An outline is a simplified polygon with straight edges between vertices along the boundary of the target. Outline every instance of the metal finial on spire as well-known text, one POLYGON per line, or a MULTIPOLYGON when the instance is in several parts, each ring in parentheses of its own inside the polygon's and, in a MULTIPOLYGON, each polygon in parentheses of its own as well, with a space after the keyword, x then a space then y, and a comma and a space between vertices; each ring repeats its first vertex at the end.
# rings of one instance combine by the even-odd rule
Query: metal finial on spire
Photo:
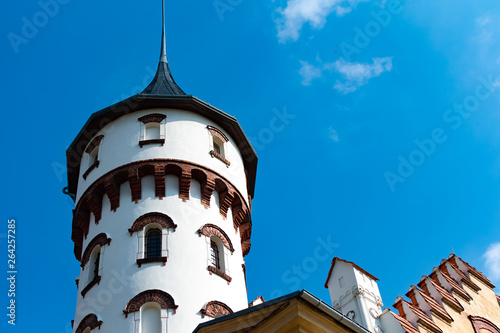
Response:
POLYGON ((144 90, 141 94, 148 96, 177 96, 186 95, 182 89, 176 84, 172 76, 167 59, 166 52, 166 38, 165 15, 165 0, 162 0, 162 33, 161 52, 157 71, 155 76, 153 80, 144 90))
POLYGON ((160 62, 163 62, 168 63, 167 57, 166 54, 166 42, 165 23, 165 0, 162 0, 162 36, 161 49, 160 62))

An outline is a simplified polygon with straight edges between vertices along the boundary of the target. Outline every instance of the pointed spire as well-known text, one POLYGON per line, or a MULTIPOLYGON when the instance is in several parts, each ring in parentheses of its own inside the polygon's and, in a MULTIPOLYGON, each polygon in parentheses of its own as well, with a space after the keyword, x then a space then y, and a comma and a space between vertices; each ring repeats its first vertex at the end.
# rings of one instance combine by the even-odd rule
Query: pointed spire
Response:
POLYGON ((162 0, 162 34, 161 49, 160 62, 168 63, 167 57, 166 54, 166 42, 165 23, 165 0, 162 0))
POLYGON ((165 20, 165 0, 162 0, 162 33, 161 50, 159 62, 157 71, 155 76, 152 82, 146 88, 142 93, 142 95, 167 96, 173 96, 186 95, 184 92, 175 82, 170 71, 166 54, 166 43, 165 20))

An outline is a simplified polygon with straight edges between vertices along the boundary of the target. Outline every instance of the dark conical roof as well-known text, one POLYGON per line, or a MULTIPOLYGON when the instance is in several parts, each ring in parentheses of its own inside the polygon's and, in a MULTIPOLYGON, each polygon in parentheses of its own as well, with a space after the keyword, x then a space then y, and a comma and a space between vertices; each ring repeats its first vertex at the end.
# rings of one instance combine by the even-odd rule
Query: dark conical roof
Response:
POLYGON ((159 63, 157 71, 155 76, 152 82, 148 86, 142 93, 143 95, 166 96, 175 96, 186 95, 184 92, 175 82, 170 71, 166 54, 166 45, 165 22, 165 5, 163 0, 162 3, 162 33, 161 50, 159 63))
POLYGON ((182 89, 178 86, 174 80, 170 71, 168 63, 160 60, 156 74, 153 80, 145 89, 142 93, 144 95, 167 96, 173 96, 186 95, 182 89))

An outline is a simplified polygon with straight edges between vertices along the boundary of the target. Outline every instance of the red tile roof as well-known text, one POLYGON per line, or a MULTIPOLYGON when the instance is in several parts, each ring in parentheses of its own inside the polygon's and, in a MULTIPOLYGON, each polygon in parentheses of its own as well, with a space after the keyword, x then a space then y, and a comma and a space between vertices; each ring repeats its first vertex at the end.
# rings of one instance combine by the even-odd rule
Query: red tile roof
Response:
POLYGON ((405 332, 410 333, 419 333, 419 330, 415 327, 407 320, 403 318, 395 313, 391 311, 390 312, 401 325, 405 332))
POLYGON ((461 282, 467 284, 468 286, 476 291, 478 291, 482 289, 478 286, 458 268, 457 264, 449 261, 450 265, 454 270, 461 278, 461 282))
POLYGON ((349 264, 353 266, 372 279, 376 281, 379 281, 379 279, 374 276, 353 262, 348 261, 341 259, 338 257, 334 257, 332 261, 331 265, 326 282, 325 283, 325 288, 328 288, 328 283, 330 279, 334 267, 336 262, 338 261, 343 262, 349 264))
POLYGON ((472 299, 469 295, 454 279, 449 276, 446 272, 440 271, 442 275, 452 287, 452 291, 455 291, 458 295, 462 297, 466 300, 468 301, 472 299))
POLYGON ((451 294, 445 289, 439 285, 433 280, 427 277, 426 278, 426 279, 421 281, 418 285, 422 288, 422 284, 425 283, 425 280, 430 282, 442 297, 443 302, 447 303, 450 306, 454 308, 459 312, 463 311, 464 309, 461 305, 452 294, 451 294))
POLYGON ((491 288, 495 288, 495 287, 491 281, 479 271, 461 258, 453 254, 452 254, 450 258, 453 257, 455 257, 459 259, 467 266, 468 270, 468 272, 475 276, 477 278, 491 288))
POLYGON ((419 293, 426 302, 431 308, 431 312, 432 311, 437 315, 446 321, 450 323, 453 321, 452 317, 448 314, 444 308, 435 300, 431 297, 426 294, 421 290, 417 289, 419 293))
POLYGON ((415 306, 410 303, 405 301, 405 302, 412 311, 418 318, 418 323, 424 326, 432 331, 436 333, 442 333, 442 330, 435 324, 433 320, 426 315, 421 309, 415 306))

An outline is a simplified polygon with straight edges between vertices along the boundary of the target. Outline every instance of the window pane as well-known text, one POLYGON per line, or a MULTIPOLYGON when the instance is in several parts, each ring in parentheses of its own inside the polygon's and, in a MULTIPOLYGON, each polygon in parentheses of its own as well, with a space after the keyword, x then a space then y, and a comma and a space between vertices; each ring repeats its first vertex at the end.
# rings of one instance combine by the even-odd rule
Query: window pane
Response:
POLYGON ((216 267, 214 268, 220 269, 219 250, 217 245, 215 242, 211 241, 211 266, 216 267))
POLYGON ((154 229, 147 232, 146 241, 146 258, 154 258, 161 257, 161 239, 162 235, 160 230, 156 229, 154 229))

